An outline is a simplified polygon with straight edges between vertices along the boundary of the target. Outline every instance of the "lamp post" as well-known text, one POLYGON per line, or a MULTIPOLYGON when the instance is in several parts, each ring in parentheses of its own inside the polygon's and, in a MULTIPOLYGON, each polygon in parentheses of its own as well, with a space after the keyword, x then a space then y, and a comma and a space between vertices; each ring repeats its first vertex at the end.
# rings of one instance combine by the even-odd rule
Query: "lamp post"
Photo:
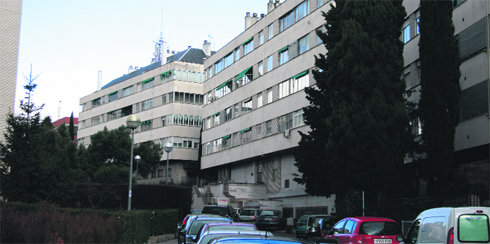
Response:
POLYGON ((136 161, 136 172, 135 174, 136 176, 135 185, 137 182, 139 172, 138 167, 139 166, 139 162, 141 159, 141 157, 139 155, 135 155, 134 158, 135 163, 136 161))
POLYGON ((167 154, 167 158, 166 171, 166 183, 168 186, 169 170, 169 155, 170 153, 173 149, 173 144, 170 142, 166 142, 164 146, 164 150, 167 154))
POLYGON ((133 156, 134 136, 134 130, 138 127, 140 123, 140 119, 135 115, 129 115, 126 121, 127 126, 131 129, 131 142, 130 161, 129 181, 128 198, 128 211, 132 210, 131 209, 132 188, 132 180, 133 160, 133 156))

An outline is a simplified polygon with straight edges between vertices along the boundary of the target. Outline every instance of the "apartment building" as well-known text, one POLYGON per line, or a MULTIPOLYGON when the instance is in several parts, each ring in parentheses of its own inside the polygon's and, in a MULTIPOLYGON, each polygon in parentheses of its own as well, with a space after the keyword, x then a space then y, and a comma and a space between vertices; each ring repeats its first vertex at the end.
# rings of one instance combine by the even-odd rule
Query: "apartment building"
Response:
POLYGON ((199 141, 202 122, 201 108, 203 103, 203 89, 204 75, 203 62, 210 54, 210 43, 205 41, 202 49, 190 48, 167 57, 164 55, 148 66, 137 69, 108 83, 99 90, 80 99, 81 110, 79 117, 78 142, 84 145, 90 144, 90 136, 102 130, 106 127, 110 130, 126 125, 126 119, 129 114, 136 114, 141 120, 140 126, 135 130, 134 140, 136 144, 149 141, 163 145, 169 141, 173 143, 175 149, 169 154, 170 164, 168 177, 164 166, 167 158, 166 152, 162 157, 162 166, 147 176, 138 176, 138 183, 158 184, 166 181, 167 177, 170 183, 181 184, 192 183, 199 169, 198 158, 199 141))
POLYGON ((317 197, 306 194, 304 186, 296 183, 293 179, 297 173, 293 151, 297 146, 300 139, 299 131, 307 133, 308 128, 304 123, 302 109, 309 104, 305 96, 304 88, 315 84, 311 70, 315 69, 314 54, 325 53, 326 49, 316 34, 316 30, 323 28, 325 22, 322 13, 330 9, 330 1, 314 0, 287 0, 282 3, 269 1, 267 14, 247 14, 245 18, 245 30, 204 62, 206 78, 204 89, 202 148, 201 170, 206 174, 208 184, 196 191, 196 198, 201 195, 206 197, 204 204, 219 204, 223 202, 237 207, 258 205, 283 209, 285 217, 297 217, 306 212, 329 213, 335 212, 334 197, 317 197))
POLYGON ((6 131, 7 126, 7 122, 6 122, 8 114, 14 112, 16 83, 17 77, 17 71, 19 47, 22 5, 22 0, 14 0, 10 1, 3 1, 0 5, 0 34, 0 44, 0 96, 0 142, 3 142, 4 138, 3 136, 6 131))
MULTIPOLYGON (((468 193, 476 194, 489 199, 490 184, 488 179, 490 174, 489 165, 489 147, 490 137, 489 130, 490 126, 488 109, 489 105, 489 68, 490 58, 488 54, 490 25, 489 21, 490 7, 490 0, 453 0, 453 22, 455 29, 455 34, 458 41, 461 62, 460 69, 461 74, 460 81, 461 90, 460 111, 460 122, 456 129, 455 138, 455 160, 456 166, 454 178, 455 184, 465 184, 468 188, 468 193)), ((410 99, 418 100, 420 87, 420 65, 418 44, 420 39, 418 24, 420 20, 420 0, 406 0, 403 1, 407 14, 402 31, 402 39, 405 44, 404 49, 404 61, 405 65, 404 76, 408 88, 416 92, 410 99)), ((423 186, 426 182, 420 181, 418 185, 423 186)))

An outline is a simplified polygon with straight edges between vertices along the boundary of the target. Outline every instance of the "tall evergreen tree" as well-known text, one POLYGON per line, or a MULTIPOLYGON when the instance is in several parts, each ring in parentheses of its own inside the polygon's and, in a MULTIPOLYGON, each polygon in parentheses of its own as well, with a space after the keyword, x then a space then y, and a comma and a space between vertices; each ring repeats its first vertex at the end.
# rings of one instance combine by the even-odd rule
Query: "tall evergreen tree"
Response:
POLYGON ((408 135, 408 118, 403 95, 406 86, 401 78, 403 67, 403 45, 399 38, 405 14, 401 1, 374 1, 338 0, 328 13, 324 14, 326 22, 326 33, 318 32, 328 51, 328 56, 321 54, 316 59, 316 65, 320 70, 312 71, 318 86, 305 89, 310 103, 304 110, 305 123, 312 129, 308 134, 302 134, 296 156, 297 166, 301 174, 295 180, 306 185, 307 192, 318 195, 346 192, 353 189, 362 190, 383 190, 396 177, 393 171, 403 162, 408 135))
POLYGON ((73 112, 72 112, 70 117, 69 126, 69 132, 72 139, 73 140, 75 140, 75 135, 74 120, 73 112))
POLYGON ((459 106, 460 90, 459 79, 460 75, 459 66, 458 46, 454 34, 454 28, 452 20, 452 0, 435 1, 431 0, 421 0, 420 27, 420 40, 419 44, 421 68, 421 97, 419 105, 420 119, 422 123, 422 136, 424 148, 427 153, 427 159, 429 166, 429 193, 435 195, 443 195, 450 183, 449 178, 453 163, 455 128, 459 120, 459 106))

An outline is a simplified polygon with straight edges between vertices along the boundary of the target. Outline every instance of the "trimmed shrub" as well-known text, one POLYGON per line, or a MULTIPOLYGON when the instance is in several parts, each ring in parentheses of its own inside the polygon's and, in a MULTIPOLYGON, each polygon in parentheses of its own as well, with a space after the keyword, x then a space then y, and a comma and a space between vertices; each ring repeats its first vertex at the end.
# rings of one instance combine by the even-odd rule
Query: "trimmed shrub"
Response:
POLYGON ((0 235, 0 242, 5 243, 19 242, 36 243, 55 243, 59 240, 66 242, 101 243, 132 243, 136 242, 141 243, 146 242, 151 235, 157 235, 175 232, 175 225, 178 221, 179 209, 154 210, 110 211, 104 211, 88 209, 59 209, 52 205, 42 204, 0 203, 1 226, 0 235))

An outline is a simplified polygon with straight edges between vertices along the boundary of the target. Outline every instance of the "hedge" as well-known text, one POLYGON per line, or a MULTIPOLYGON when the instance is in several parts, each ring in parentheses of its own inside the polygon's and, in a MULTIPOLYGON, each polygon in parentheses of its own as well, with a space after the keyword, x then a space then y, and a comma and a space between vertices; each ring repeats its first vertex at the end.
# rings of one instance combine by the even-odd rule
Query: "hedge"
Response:
POLYGON ((151 235, 157 235, 175 232, 175 225, 178 221, 179 209, 115 211, 86 209, 67 209, 57 208, 53 205, 45 204, 0 203, 0 242, 3 243, 21 242, 26 243, 55 243, 60 240, 67 242, 100 243, 141 243, 146 242, 151 235))

